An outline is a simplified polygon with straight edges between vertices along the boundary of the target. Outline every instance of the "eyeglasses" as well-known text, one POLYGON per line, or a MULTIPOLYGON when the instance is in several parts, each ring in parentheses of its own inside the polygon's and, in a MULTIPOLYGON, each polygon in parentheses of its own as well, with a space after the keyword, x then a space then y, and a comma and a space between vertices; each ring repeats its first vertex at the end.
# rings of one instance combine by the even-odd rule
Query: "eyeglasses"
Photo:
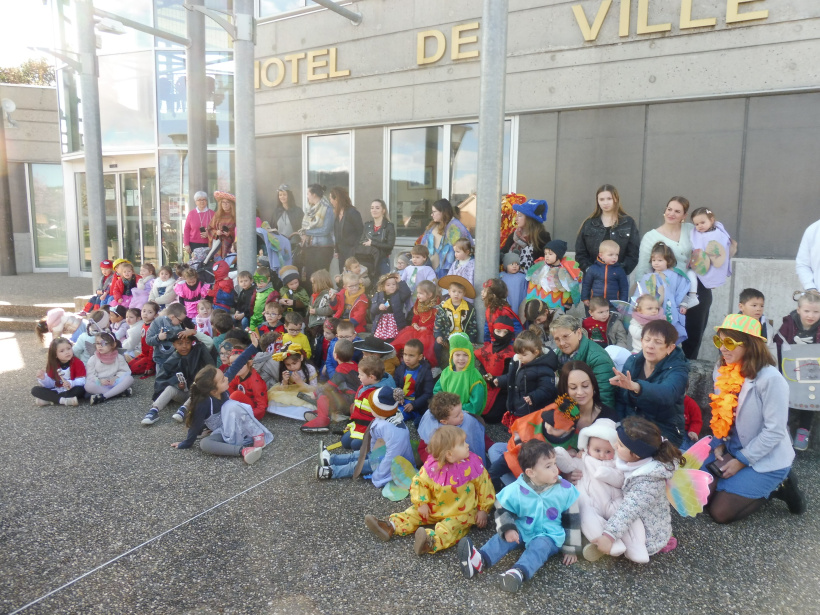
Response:
POLYGON ((713 342, 716 348, 719 349, 723 346, 730 352, 735 350, 738 346, 742 346, 744 342, 737 341, 730 337, 725 337, 721 339, 719 335, 713 335, 713 342))

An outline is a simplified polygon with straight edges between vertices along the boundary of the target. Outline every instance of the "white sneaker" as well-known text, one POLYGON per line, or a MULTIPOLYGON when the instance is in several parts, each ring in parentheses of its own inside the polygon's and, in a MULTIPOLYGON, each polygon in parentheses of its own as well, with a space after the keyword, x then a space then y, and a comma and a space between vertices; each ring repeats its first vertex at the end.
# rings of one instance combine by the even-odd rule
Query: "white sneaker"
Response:
POLYGON ((324 445, 323 441, 320 440, 320 452, 319 456, 320 466, 326 467, 330 467, 330 459, 331 455, 327 449, 324 445))
POLYGON ((689 310, 695 307, 700 303, 696 293, 690 292, 681 302, 681 307, 685 307, 689 310))
POLYGON ((331 479, 333 474, 331 466, 317 466, 316 471, 316 478, 320 480, 331 479))
POLYGON ((79 402, 77 397, 71 397, 67 398, 61 398, 60 400, 60 404, 66 406, 78 406, 79 402))
POLYGON ((35 405, 42 407, 45 406, 49 406, 53 405, 52 402, 47 401, 39 398, 35 398, 35 405))

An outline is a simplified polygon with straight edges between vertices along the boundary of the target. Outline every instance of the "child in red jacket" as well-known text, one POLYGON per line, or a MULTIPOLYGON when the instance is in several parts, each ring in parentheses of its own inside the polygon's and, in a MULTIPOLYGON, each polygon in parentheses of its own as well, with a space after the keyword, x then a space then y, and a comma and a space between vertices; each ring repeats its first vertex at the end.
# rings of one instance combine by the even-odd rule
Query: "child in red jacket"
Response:
POLYGON ((366 321, 369 303, 359 276, 350 272, 343 274, 344 289, 336 294, 329 290, 330 306, 334 311, 334 317, 351 321, 354 325, 357 332, 361 333, 366 330, 366 321))
MULTIPOLYGON (((263 378, 253 368, 252 355, 229 384, 228 390, 229 394, 239 391, 244 393, 250 400, 249 404, 252 406, 254 415, 257 420, 261 420, 265 415, 268 405, 268 395, 267 386, 263 378)), ((230 359, 231 363, 238 360, 248 346, 236 340, 233 344, 230 359)))
POLYGON ((131 262, 125 259, 119 259, 114 262, 114 268, 115 274, 111 284, 110 290, 111 300, 110 304, 113 308, 118 305, 123 305, 127 308, 130 304, 133 289, 137 287, 137 282, 141 281, 141 276, 135 274, 133 266, 131 262))
POLYGON ((126 354, 126 360, 133 375, 142 375, 146 377, 156 374, 156 367, 153 358, 154 347, 147 343, 146 336, 151 325, 157 316, 160 310, 158 304, 152 301, 148 301, 142 306, 141 315, 144 324, 142 328, 140 352, 131 359, 126 354))
POLYGON ((358 372, 358 365, 353 360, 354 350, 352 341, 347 340, 339 340, 334 347, 334 357, 338 363, 332 378, 320 387, 316 402, 317 410, 314 416, 310 417, 310 413, 306 413, 305 418, 309 420, 300 427, 303 432, 328 432, 331 420, 336 421, 343 415, 350 415, 350 408, 355 399, 355 395, 361 384, 358 372))
POLYGON ((703 426, 703 422, 701 410, 697 403, 693 399, 687 395, 684 399, 685 427, 686 434, 684 436, 683 442, 680 450, 685 451, 695 443, 699 439, 701 430, 703 426))

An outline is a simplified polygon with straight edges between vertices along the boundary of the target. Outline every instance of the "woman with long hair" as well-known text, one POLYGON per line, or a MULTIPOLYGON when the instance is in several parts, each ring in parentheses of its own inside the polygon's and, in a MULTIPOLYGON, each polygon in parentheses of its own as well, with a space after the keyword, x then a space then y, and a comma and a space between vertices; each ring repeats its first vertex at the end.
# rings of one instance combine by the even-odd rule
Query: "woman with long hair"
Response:
POLYGON ((232 251, 233 244, 235 240, 236 232, 236 215, 235 211, 236 201, 236 197, 232 194, 220 191, 216 191, 214 195, 217 205, 217 209, 211 221, 208 232, 209 242, 209 247, 212 247, 214 240, 220 240, 219 255, 223 258, 232 251))
POLYGON ((283 184, 277 188, 277 200, 274 206, 273 222, 279 233, 289 238, 301 228, 304 215, 302 210, 297 204, 289 185, 283 184))
POLYGON ((300 260, 301 280, 309 280, 314 272, 321 269, 328 269, 334 253, 333 231, 334 221, 333 211, 330 203, 325 195, 323 187, 317 184, 312 184, 308 187, 307 196, 307 203, 304 209, 304 216, 299 234, 301 239, 302 250, 300 260))
POLYGON ((550 233, 543 226, 547 219, 548 205, 545 200, 531 199, 525 203, 513 205, 513 209, 517 212, 516 219, 516 228, 510 235, 501 250, 501 257, 510 252, 518 253, 520 260, 520 270, 525 274, 535 261, 544 256, 544 248, 551 239, 550 233))
POLYGON ((344 267, 344 263, 348 258, 353 257, 364 228, 361 214, 353 205, 348 192, 345 188, 337 186, 331 189, 329 197, 334 213, 334 224, 335 254, 339 262, 340 270, 344 267))
POLYGON ((390 271, 390 256, 395 244, 396 236, 395 225, 389 220, 386 202, 381 199, 374 199, 371 203, 370 212, 373 219, 365 223, 361 237, 361 246, 371 249, 374 270, 379 276, 384 275, 390 271))
POLYGON ((626 213, 622 207, 619 194, 616 188, 609 184, 605 184, 597 189, 595 210, 583 223, 577 235, 575 246, 575 258, 583 272, 596 261, 600 243, 608 239, 616 242, 620 247, 619 260, 628 276, 638 263, 640 242, 638 227, 633 218, 626 213))
POLYGON ((432 266, 439 278, 445 276, 455 260, 454 248, 457 241, 462 238, 466 238, 472 243, 473 239, 469 231, 459 219, 458 209, 453 207, 448 199, 440 199, 432 204, 431 221, 418 243, 427 247, 429 252, 432 266))

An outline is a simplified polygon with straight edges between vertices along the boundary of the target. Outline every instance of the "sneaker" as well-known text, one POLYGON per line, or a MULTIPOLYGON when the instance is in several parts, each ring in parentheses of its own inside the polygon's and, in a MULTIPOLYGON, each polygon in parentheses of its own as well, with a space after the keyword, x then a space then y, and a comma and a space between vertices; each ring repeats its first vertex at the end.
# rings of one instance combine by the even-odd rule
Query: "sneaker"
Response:
POLYGON ((700 303, 696 293, 690 292, 680 303, 680 307, 685 307, 689 310, 695 307, 700 303))
POLYGON ((105 402, 106 400, 105 396, 102 394, 96 394, 91 396, 89 401, 90 405, 100 404, 105 402))
POLYGON ((331 456, 328 450, 324 445, 323 441, 320 440, 319 466, 323 466, 328 467, 330 466, 330 458, 331 456))
POLYGON ((419 527, 415 533, 415 539, 414 550, 417 555, 421 555, 433 552, 435 548, 435 544, 434 537, 428 533, 423 527, 419 527))
POLYGON ((322 465, 316 467, 316 478, 320 480, 331 479, 333 474, 331 466, 320 466, 322 465))
POLYGON ((187 410, 184 406, 180 406, 176 412, 171 416, 174 420, 180 423, 184 422, 186 416, 187 410))
POLYGON ((380 540, 385 542, 390 540, 394 533, 394 527, 387 521, 381 520, 372 515, 365 515, 364 519, 367 529, 380 540))
POLYGON ((598 560, 605 555, 603 552, 598 549, 597 545, 593 543, 590 543, 583 547, 582 553, 584 558, 588 561, 593 562, 598 560))
POLYGON ((482 572, 483 566, 483 559, 481 554, 474 546, 472 542, 469 538, 465 537, 460 540, 457 546, 459 563, 463 576, 467 578, 471 578, 477 574, 482 572))
POLYGON ((35 398, 35 404, 42 407, 45 406, 49 406, 53 405, 52 402, 51 402, 37 398, 35 398))
POLYGON ((499 583, 500 587, 504 592, 515 593, 519 590, 523 583, 523 576, 520 570, 513 568, 500 575, 499 583))
POLYGON ((133 391, 132 387, 128 387, 123 393, 124 397, 125 397, 129 398, 133 396, 133 391))
POLYGON ((143 425, 152 425, 159 420, 159 411, 155 408, 151 408, 142 420, 141 423, 143 425))
POLYGON ((78 406, 79 402, 77 397, 70 397, 66 398, 61 398, 60 400, 60 404, 66 406, 78 406))
POLYGON ((783 500, 787 505, 791 514, 803 514, 806 509, 805 497, 799 489, 796 477, 789 475, 771 495, 772 498, 783 500))
POLYGON ((258 461, 261 456, 262 452, 262 447, 247 447, 242 449, 241 453, 244 460, 247 465, 251 465, 257 461, 258 461))
POLYGON ((301 400, 314 406, 317 406, 317 402, 315 396, 304 392, 297 393, 297 398, 301 399, 301 400))
POLYGON ((809 441, 810 431, 806 429, 802 428, 798 428, 795 435, 794 439, 793 444, 794 449, 800 451, 804 451, 808 449, 809 441))
POLYGON ((673 551, 677 547, 678 543, 677 539, 673 535, 669 540, 666 546, 663 547, 660 551, 660 553, 667 553, 673 551))

